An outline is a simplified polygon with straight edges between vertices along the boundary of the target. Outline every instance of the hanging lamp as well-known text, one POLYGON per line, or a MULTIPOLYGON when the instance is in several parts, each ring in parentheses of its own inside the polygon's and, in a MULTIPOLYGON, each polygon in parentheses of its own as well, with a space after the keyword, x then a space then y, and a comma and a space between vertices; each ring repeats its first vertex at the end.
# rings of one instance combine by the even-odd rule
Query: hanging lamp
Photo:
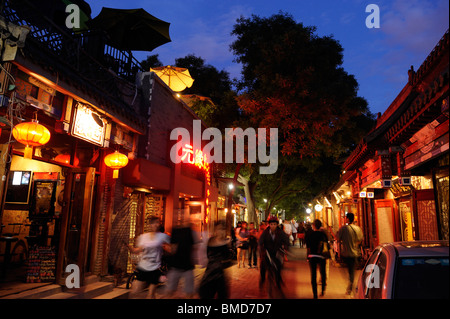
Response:
POLYGON ((30 122, 26 122, 18 124, 13 128, 13 135, 16 140, 20 143, 25 145, 24 158, 31 159, 33 154, 33 146, 41 146, 45 144, 49 141, 51 136, 50 131, 46 127, 42 125, 35 119, 30 122))
POLYGON ((128 157, 125 155, 121 153, 116 150, 115 152, 108 155, 104 158, 104 163, 109 167, 113 169, 113 177, 114 179, 118 178, 118 170, 124 167, 128 164, 128 157))

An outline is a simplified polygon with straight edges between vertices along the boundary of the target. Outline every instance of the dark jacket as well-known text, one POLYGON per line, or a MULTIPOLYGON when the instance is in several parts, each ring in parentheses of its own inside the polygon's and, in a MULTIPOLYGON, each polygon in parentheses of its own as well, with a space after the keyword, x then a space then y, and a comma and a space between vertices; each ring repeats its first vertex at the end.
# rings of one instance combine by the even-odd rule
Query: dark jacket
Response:
POLYGON ((271 257, 271 258, 275 258, 277 253, 281 247, 286 250, 289 248, 289 238, 285 232, 279 228, 276 229, 274 238, 273 240, 270 231, 270 227, 267 227, 264 231, 259 239, 259 244, 262 250, 267 250, 271 257))

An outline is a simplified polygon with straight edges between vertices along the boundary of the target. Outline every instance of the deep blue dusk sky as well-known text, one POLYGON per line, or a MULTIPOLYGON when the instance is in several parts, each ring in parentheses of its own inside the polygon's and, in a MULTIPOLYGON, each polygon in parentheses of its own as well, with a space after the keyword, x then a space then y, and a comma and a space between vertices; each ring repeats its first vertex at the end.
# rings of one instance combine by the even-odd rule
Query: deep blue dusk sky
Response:
POLYGON ((156 17, 172 24, 169 31, 172 41, 150 52, 135 52, 136 58, 140 61, 152 54, 158 54, 163 65, 173 65, 176 58, 194 54, 220 70, 227 70, 232 78, 240 76, 240 66, 233 62, 233 56, 229 49, 233 39, 230 34, 236 21, 240 16, 249 17, 253 14, 263 17, 268 17, 281 11, 292 15, 297 22, 301 22, 306 26, 316 26, 318 36, 332 36, 340 42, 344 50, 344 69, 355 76, 359 84, 359 95, 367 99, 371 111, 375 114, 386 110, 407 82, 407 71, 412 65, 416 71, 421 64, 447 30, 449 25, 449 0, 318 0, 229 0, 225 1, 209 0, 172 0, 168 1, 142 0, 86 0, 91 4, 92 18, 99 14, 103 6, 124 9, 143 8, 156 17), (365 21, 368 14, 365 7, 370 4, 376 4, 380 9, 380 28, 367 29, 365 21))

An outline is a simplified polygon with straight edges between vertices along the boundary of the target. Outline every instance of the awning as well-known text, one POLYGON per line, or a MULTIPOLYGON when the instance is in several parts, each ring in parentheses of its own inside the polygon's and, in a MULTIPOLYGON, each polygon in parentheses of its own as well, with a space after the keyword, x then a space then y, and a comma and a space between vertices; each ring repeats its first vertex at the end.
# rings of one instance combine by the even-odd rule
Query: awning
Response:
POLYGON ((170 190, 170 184, 171 172, 170 168, 155 163, 141 158, 129 161, 128 165, 123 168, 123 182, 128 186, 140 187, 147 188, 151 188, 159 190, 168 191, 170 190))

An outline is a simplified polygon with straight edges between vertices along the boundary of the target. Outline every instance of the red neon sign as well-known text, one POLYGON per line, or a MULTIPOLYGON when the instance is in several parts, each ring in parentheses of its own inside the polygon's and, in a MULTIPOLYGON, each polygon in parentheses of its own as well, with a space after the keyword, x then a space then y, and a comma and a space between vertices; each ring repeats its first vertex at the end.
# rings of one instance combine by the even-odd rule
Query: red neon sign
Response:
POLYGON ((206 185, 205 208, 206 206, 205 212, 206 210, 205 217, 205 223, 208 223, 210 210, 209 207, 209 200, 210 192, 209 188, 211 183, 210 168, 210 164, 208 163, 206 155, 202 151, 197 149, 194 151, 192 145, 186 144, 182 149, 182 153, 181 160, 182 162, 191 164, 205 171, 206 185))

